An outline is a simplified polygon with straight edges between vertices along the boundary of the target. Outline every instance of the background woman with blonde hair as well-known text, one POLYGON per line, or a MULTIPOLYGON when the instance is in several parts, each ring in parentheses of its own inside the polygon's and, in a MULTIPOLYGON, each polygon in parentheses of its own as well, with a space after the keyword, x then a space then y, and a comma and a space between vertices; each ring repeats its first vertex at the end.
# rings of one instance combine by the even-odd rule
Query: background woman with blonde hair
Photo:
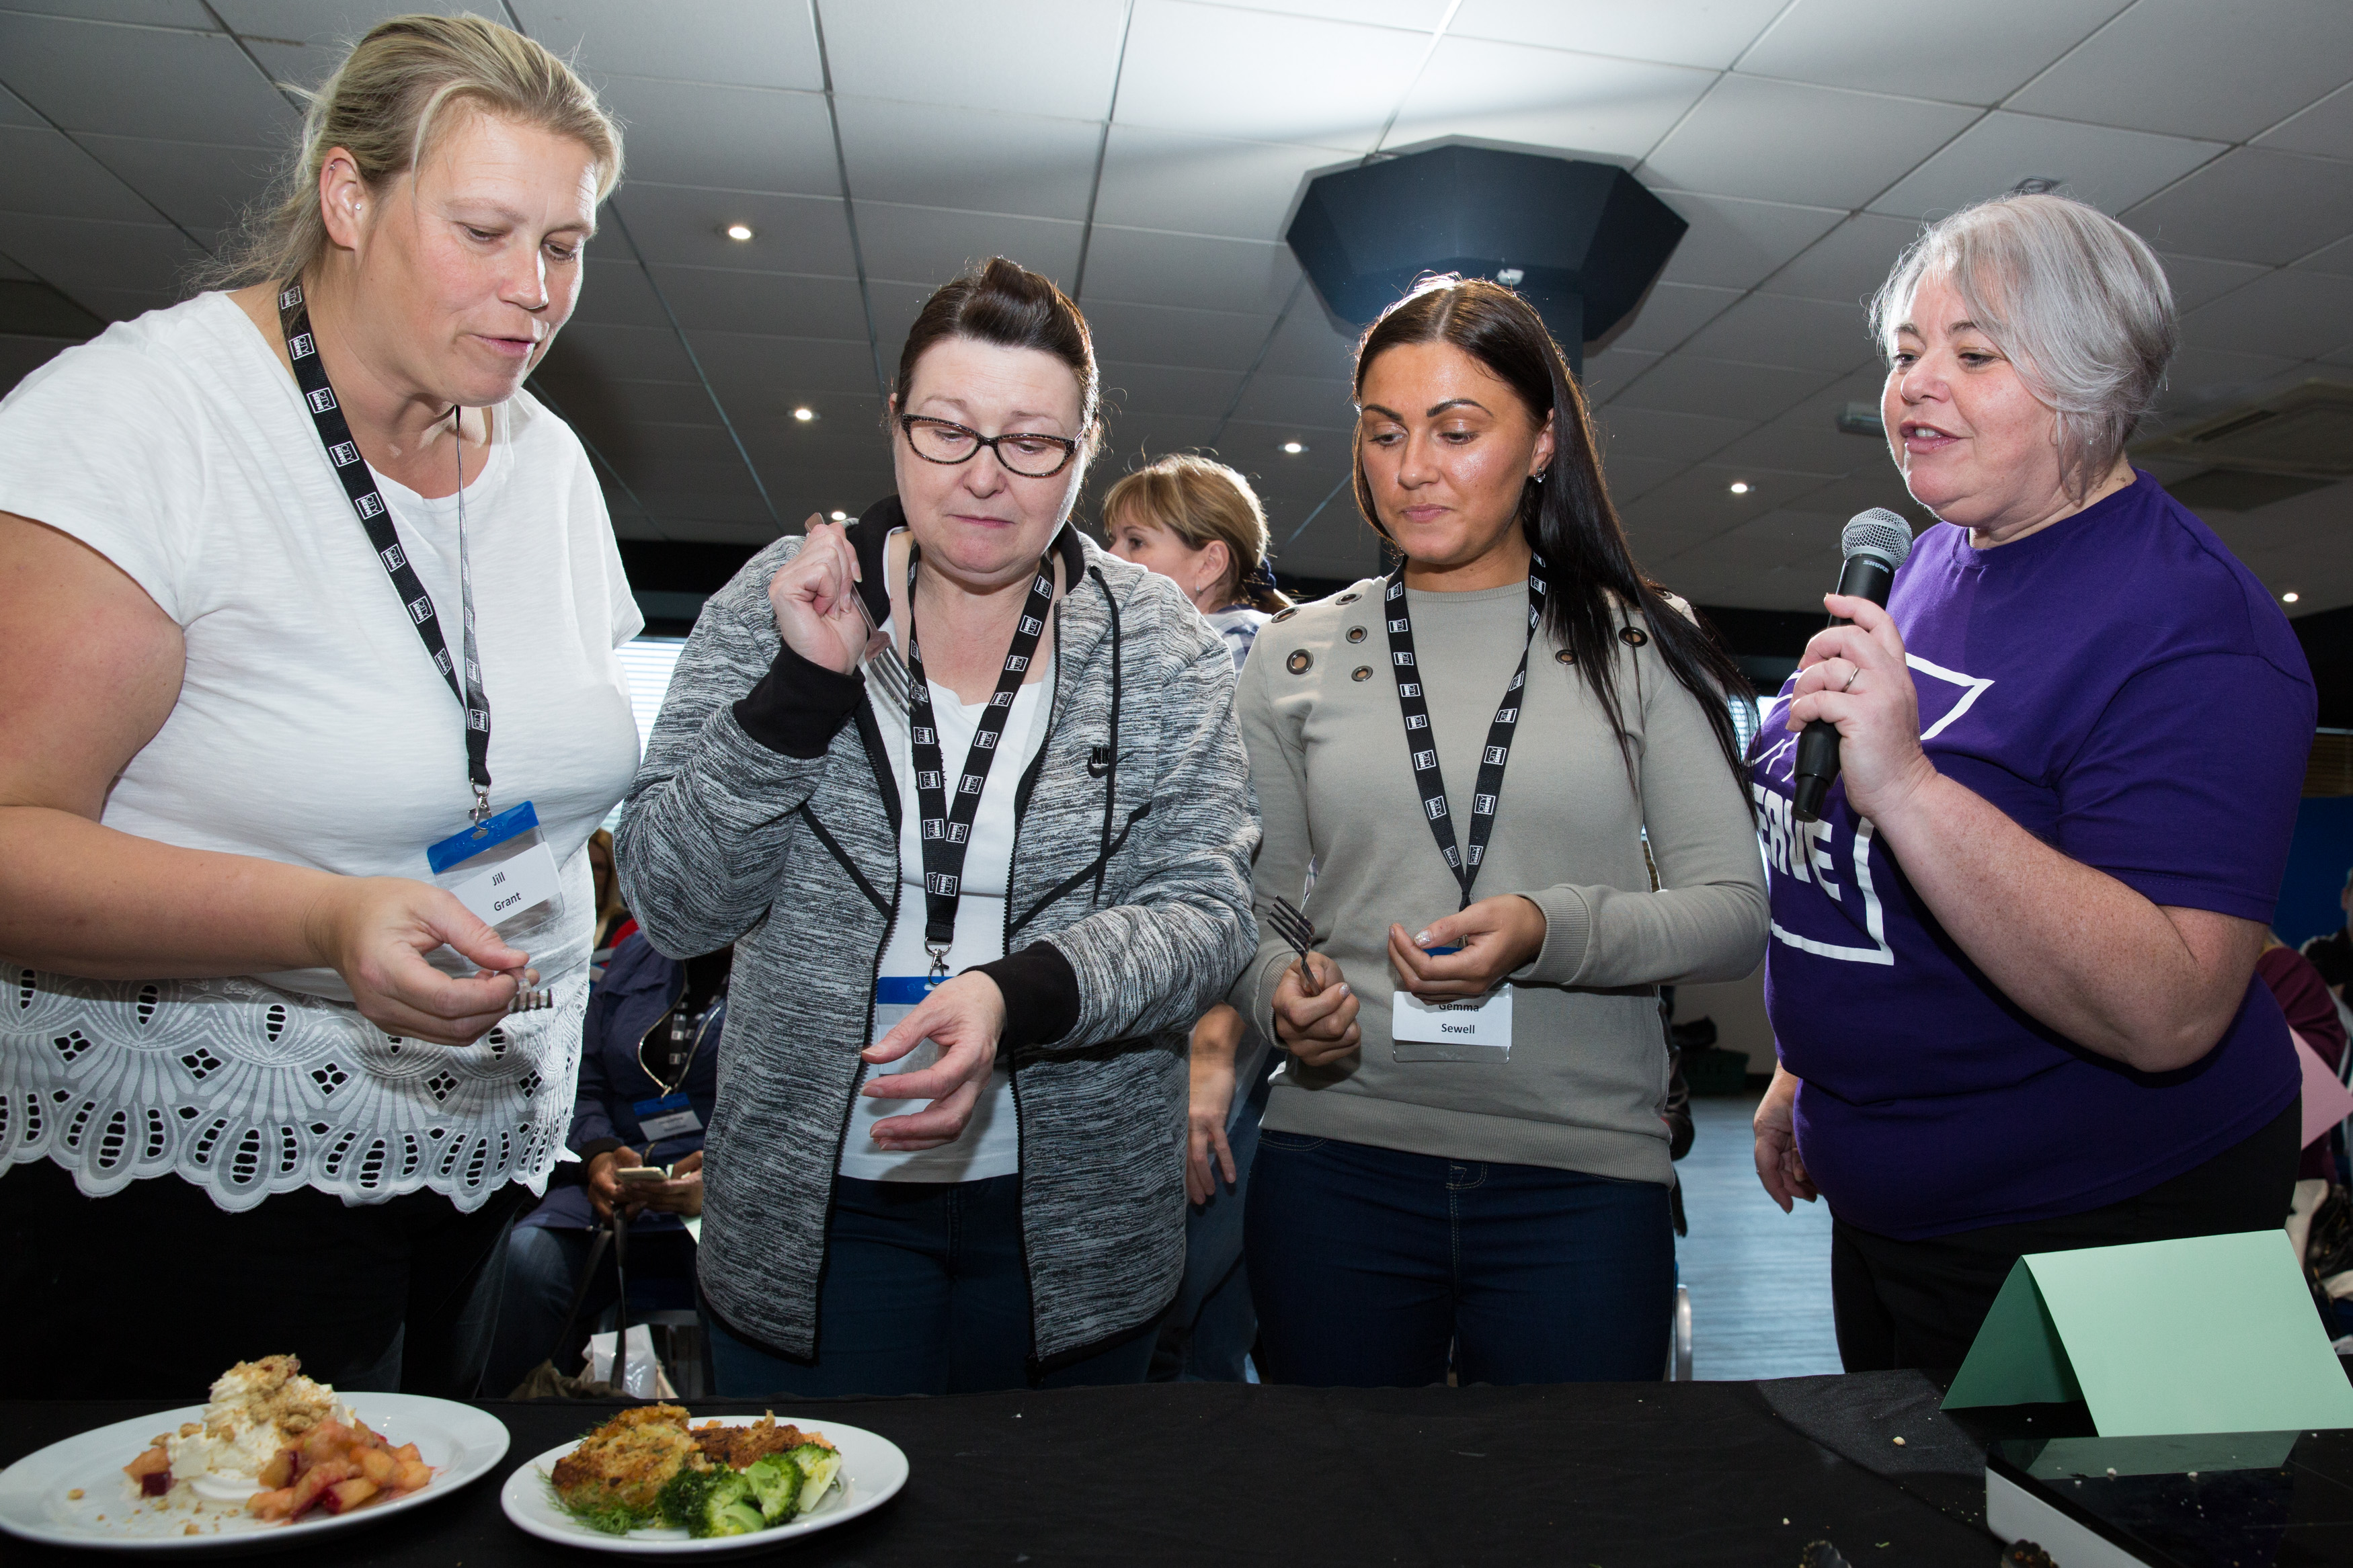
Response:
POLYGON ((1239 471, 1204 457, 1184 454, 1166 457, 1116 481, 1103 502, 1104 532, 1112 553, 1174 579, 1226 640, 1240 671, 1261 626, 1293 602, 1278 589, 1268 561, 1271 539, 1262 506, 1249 482, 1239 471))
POLYGON ((543 47, 480 18, 410 16, 374 27, 316 94, 278 195, 213 291, 111 328, 28 375, 0 406, 0 933, 11 976, 0 1014, 0 1340, 41 1343, 69 1308, 78 1334, 137 1354, 27 1359, 15 1385, 26 1397, 195 1395, 236 1359, 282 1351, 343 1389, 472 1394, 496 1307, 505 1228, 555 1162, 570 1114, 594 916, 586 841, 630 778, 637 738, 615 647, 640 629, 596 483, 577 437, 520 389, 575 304, 597 207, 620 173, 619 136, 586 84, 543 47), (468 884, 500 874, 523 901, 503 910, 468 884), (140 1280, 175 1282, 166 1334, 140 1280))

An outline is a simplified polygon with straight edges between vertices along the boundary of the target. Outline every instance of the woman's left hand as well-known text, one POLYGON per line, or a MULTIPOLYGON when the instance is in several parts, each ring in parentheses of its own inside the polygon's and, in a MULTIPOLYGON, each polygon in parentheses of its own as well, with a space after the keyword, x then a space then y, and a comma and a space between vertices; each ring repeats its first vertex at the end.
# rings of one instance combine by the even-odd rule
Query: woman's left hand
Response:
POLYGON ((1410 936, 1402 925, 1392 923, 1389 931, 1389 956, 1398 986, 1420 997, 1453 998, 1481 995, 1539 954, 1548 931, 1545 914, 1531 900, 1512 893, 1480 900, 1410 936), (1458 946, 1460 952, 1432 955, 1427 948, 1458 946))
POLYGON ((703 1186, 702 1172, 704 1157, 703 1152, 696 1150, 675 1163, 669 1178, 661 1183, 646 1184, 638 1192, 645 1208, 691 1217, 698 1216, 702 1210, 703 1186))
POLYGON ((929 1099, 933 1102, 922 1110, 876 1121, 871 1133, 878 1147, 892 1153, 940 1147, 957 1139, 968 1124, 991 1070, 1008 1015, 1003 994, 989 974, 969 970, 940 985, 861 1056, 866 1062, 880 1065, 901 1059, 928 1037, 941 1047, 942 1055, 933 1066, 920 1070, 871 1079, 860 1092, 869 1097, 899 1100, 929 1099))
POLYGON ((1824 596, 1828 611, 1853 623, 1820 631, 1809 643, 1792 694, 1787 727, 1796 732, 1816 719, 1832 723, 1841 734, 1839 763, 1850 805, 1857 815, 1881 820, 1936 773, 1921 747, 1917 694, 1906 664, 1903 641, 1888 611, 1864 597, 1832 595, 1824 596))

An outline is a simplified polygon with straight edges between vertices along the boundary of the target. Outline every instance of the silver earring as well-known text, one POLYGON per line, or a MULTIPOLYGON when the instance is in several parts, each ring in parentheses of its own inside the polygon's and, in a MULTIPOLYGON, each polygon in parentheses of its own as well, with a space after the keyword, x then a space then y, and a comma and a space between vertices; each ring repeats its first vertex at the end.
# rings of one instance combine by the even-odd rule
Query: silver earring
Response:
POLYGON ((1539 485, 1546 483, 1546 471, 1539 471, 1531 476, 1534 482, 1539 485))

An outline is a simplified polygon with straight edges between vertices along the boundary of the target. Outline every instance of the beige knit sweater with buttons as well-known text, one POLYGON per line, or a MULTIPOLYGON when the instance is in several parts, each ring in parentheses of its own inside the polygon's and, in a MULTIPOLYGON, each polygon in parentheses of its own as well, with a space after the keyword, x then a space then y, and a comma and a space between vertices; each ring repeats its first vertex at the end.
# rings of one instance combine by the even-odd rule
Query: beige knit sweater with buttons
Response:
MULTIPOLYGON (((1765 879, 1744 792, 1721 758, 1699 701, 1672 676, 1636 613, 1618 645, 1617 691, 1632 742, 1639 789, 1631 784, 1602 706, 1539 630, 1493 836, 1472 897, 1524 893, 1545 911, 1548 934, 1537 957, 1514 975, 1513 1049, 1506 1063, 1398 1062, 1389 1033, 1394 980, 1386 954, 1390 921, 1413 931, 1458 908, 1460 890, 1426 824, 1413 781, 1381 610, 1382 579, 1370 579, 1265 626, 1240 682, 1237 711, 1264 819, 1254 889, 1261 911, 1278 893, 1297 902, 1312 860, 1316 879, 1304 910, 1361 1001, 1362 1051, 1319 1069, 1284 1058, 1263 1121, 1276 1131, 1467 1160, 1521 1163, 1660 1184, 1672 1179, 1662 1106, 1669 1069, 1655 988, 1662 983, 1738 979, 1762 960, 1769 925, 1765 879), (1641 841, 1646 828, 1661 886, 1653 891, 1641 841)), ((1489 591, 1407 594, 1418 656, 1452 816, 1465 841, 1480 751, 1524 645, 1526 589, 1522 582, 1489 591)), ((1272 994, 1293 954, 1261 921, 1261 945, 1229 995, 1271 1039, 1272 994)))

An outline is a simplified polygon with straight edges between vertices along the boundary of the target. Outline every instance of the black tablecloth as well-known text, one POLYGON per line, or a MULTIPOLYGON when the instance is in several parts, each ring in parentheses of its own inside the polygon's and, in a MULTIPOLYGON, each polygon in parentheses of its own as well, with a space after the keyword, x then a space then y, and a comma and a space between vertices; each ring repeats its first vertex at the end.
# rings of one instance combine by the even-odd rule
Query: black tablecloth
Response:
MULTIPOLYGON (((1349 1564, 1712 1565, 1794 1568, 1810 1540, 1830 1539, 1856 1568, 1994 1568, 2000 1548, 1982 1529, 1978 1448, 1935 1410, 1936 1390, 1914 1373, 1767 1383, 1348 1391, 1183 1384, 923 1399, 799 1402, 778 1411, 811 1426, 840 1421, 884 1435, 907 1452, 913 1474, 902 1494, 876 1512, 793 1545, 793 1568, 889 1568, 901 1564, 1349 1564)), ((505 1475, 524 1460, 598 1424, 615 1405, 491 1403, 513 1440, 499 1470, 460 1492, 332 1539, 334 1563, 446 1568, 593 1561, 524 1534, 503 1519, 497 1495, 505 1475)), ((142 1405, 91 1403, 0 1403, 0 1464, 81 1430, 185 1402, 166 1399, 142 1405)), ((46 1551, 0 1537, 0 1556, 12 1565, 95 1561, 86 1553, 46 1551)), ((762 1407, 702 1400, 697 1415, 762 1407)))

